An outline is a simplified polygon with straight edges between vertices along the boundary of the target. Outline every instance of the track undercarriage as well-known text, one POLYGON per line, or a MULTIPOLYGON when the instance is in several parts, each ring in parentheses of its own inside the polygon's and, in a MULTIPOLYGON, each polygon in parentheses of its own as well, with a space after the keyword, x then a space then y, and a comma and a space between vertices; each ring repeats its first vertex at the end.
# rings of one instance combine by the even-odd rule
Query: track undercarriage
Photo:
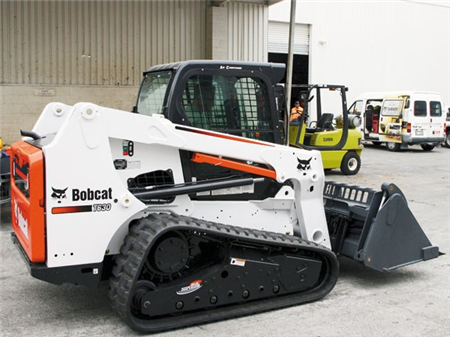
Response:
POLYGON ((314 301, 328 294, 336 283, 338 275, 338 263, 334 253, 323 247, 292 236, 233 227, 194 219, 166 214, 154 214, 133 224, 118 257, 113 272, 110 294, 114 309, 133 329, 144 332, 154 332, 244 315, 314 301))

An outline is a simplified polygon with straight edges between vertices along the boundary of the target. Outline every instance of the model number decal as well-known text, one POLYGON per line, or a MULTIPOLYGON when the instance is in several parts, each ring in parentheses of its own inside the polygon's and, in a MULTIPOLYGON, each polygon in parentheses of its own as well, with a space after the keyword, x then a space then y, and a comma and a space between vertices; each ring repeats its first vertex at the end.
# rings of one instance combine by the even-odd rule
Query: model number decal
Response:
POLYGON ((106 203, 104 204, 96 204, 92 205, 92 211, 95 212, 101 212, 110 211, 112 206, 111 203, 106 203))
POLYGON ((75 213, 96 212, 101 212, 110 211, 112 207, 111 203, 103 203, 105 204, 84 205, 70 206, 60 207, 56 207, 52 208, 52 214, 60 214, 75 213))

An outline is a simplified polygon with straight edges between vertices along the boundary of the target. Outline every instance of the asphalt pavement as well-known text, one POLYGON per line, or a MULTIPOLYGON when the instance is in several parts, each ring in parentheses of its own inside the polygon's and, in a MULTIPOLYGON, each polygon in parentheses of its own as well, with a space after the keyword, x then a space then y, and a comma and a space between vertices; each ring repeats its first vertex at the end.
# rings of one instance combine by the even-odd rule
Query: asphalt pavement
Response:
MULTIPOLYGON (((162 333, 153 336, 308 336, 326 337, 330 336, 421 336, 434 337, 447 336, 450 329, 450 222, 450 148, 437 148, 430 152, 425 152, 416 145, 406 151, 395 153, 387 151, 384 147, 376 148, 368 144, 362 154, 362 168, 356 176, 344 176, 338 171, 328 172, 325 179, 379 189, 383 182, 394 182, 402 189, 415 216, 432 243, 440 247, 440 251, 448 254, 433 260, 408 266, 389 273, 382 273, 370 270, 353 261, 340 259, 340 278, 331 293, 323 299, 312 303, 224 321, 162 333)), ((126 326, 115 314, 109 304, 106 285, 97 290, 73 285, 56 286, 32 278, 10 239, 11 225, 8 205, 1 205, 0 243, 0 336, 142 336, 126 326)))

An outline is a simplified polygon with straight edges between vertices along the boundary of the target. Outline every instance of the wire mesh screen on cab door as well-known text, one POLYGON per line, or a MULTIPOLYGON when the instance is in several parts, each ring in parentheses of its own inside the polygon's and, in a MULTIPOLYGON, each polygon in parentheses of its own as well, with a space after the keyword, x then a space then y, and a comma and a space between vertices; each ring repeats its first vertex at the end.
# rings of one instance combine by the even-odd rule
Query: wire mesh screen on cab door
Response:
POLYGON ((197 75, 196 75, 189 78, 182 96, 182 104, 190 125, 199 128, 217 131, 270 142, 274 142, 274 135, 266 85, 259 79, 248 77, 197 75))

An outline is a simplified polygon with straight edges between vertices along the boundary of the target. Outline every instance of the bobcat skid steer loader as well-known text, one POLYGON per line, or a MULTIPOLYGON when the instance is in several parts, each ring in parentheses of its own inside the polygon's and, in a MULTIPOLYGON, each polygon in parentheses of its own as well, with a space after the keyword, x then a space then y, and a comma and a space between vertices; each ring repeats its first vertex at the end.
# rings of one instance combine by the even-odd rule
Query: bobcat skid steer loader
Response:
POLYGON ((23 140, 12 144, 11 167, 12 239, 26 262, 31 276, 54 284, 71 283, 95 287, 103 280, 109 280, 111 302, 116 312, 133 329, 144 332, 154 332, 254 313, 318 300, 330 292, 338 279, 338 255, 349 257, 377 270, 388 271, 409 264, 438 257, 439 251, 430 242, 411 213, 400 190, 394 184, 387 184, 379 191, 324 181, 321 153, 286 146, 286 125, 280 121, 283 98, 283 90, 275 84, 283 77, 284 68, 280 65, 208 61, 190 61, 151 68, 145 75, 134 114, 87 103, 79 103, 72 106, 56 103, 47 105, 31 132, 22 132, 23 140))

